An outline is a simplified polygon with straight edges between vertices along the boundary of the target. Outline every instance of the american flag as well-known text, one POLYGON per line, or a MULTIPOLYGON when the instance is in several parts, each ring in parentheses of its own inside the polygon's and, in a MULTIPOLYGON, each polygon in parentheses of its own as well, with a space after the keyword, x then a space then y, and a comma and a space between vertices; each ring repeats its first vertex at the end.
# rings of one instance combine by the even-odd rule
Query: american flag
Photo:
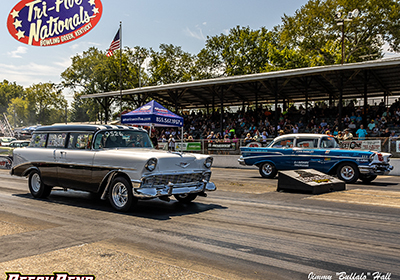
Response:
POLYGON ((120 29, 119 29, 112 42, 111 43, 109 48, 107 54, 108 57, 112 56, 114 51, 120 48, 121 44, 120 46, 120 29))

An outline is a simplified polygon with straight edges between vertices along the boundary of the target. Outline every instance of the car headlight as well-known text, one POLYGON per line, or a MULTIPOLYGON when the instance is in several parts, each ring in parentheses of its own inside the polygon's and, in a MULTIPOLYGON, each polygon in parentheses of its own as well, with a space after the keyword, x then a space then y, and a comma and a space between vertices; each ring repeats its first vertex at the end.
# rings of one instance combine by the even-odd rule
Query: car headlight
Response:
POLYGON ((157 163, 157 159, 153 158, 152 158, 148 160, 145 166, 146 169, 150 171, 154 171, 156 167, 157 163))
POLYGON ((204 166, 207 168, 211 168, 213 162, 213 158, 212 157, 208 157, 204 162, 204 166))

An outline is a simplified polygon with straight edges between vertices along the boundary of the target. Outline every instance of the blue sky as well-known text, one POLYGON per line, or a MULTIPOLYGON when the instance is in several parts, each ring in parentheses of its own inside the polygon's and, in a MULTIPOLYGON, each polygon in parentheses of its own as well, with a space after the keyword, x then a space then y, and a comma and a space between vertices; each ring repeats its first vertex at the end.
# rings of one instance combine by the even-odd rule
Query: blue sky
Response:
POLYGON ((107 0, 102 0, 103 8, 103 15, 97 26, 83 37, 65 44, 48 47, 39 47, 26 45, 15 40, 8 32, 6 21, 9 14, 19 0, 0 0, 0 17, 4 21, 0 30, 0 80, 5 80, 27 87, 35 83, 52 82, 56 83, 60 82, 60 75, 71 63, 71 57, 84 51, 93 46, 103 50, 108 48, 119 27, 119 22, 122 21, 123 28, 122 45, 131 47, 140 46, 157 50, 160 44, 164 43, 182 47, 184 51, 196 54, 203 48, 207 37, 226 33, 235 26, 248 26, 254 30, 264 26, 269 30, 281 23, 281 18, 284 14, 291 15, 309 1, 303 0, 250 0, 244 1, 232 0, 228 1, 212 0, 193 1, 189 0, 119 0, 115 1, 107 0))
POLYGON ((120 20, 122 21, 123 31, 122 40, 123 46, 140 46, 157 50, 160 44, 164 43, 179 46, 185 51, 196 54, 204 47, 206 37, 225 33, 237 25, 242 26, 248 26, 254 30, 264 26, 270 30, 281 22, 281 17, 284 13, 291 15, 308 1, 302 0, 250 0, 244 1, 232 0, 228 1, 210 0, 195 1, 187 0, 142 0, 138 1, 126 0, 102 0, 103 8, 102 18, 95 28, 81 38, 65 44, 48 47, 31 46, 18 42, 8 32, 6 21, 9 14, 19 0, 0 0, 1 11, 0 16, 3 22, 0 31, 0 81, 7 80, 18 84, 27 87, 35 83, 46 82, 60 82, 60 74, 71 64, 71 57, 84 51, 93 46, 103 50, 107 49, 118 29, 120 20))

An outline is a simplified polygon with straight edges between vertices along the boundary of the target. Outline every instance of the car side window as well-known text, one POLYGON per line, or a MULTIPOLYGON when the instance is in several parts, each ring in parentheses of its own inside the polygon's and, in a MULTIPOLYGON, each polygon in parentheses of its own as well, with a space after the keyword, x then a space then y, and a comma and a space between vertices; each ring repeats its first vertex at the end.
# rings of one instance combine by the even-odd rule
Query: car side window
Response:
POLYGON ((326 137, 321 140, 321 148, 328 148, 326 149, 333 148, 337 148, 337 144, 334 138, 332 137, 326 137))
POLYGON ((47 146, 49 148, 61 148, 65 147, 65 142, 67 134, 65 133, 50 133, 48 137, 48 141, 47 146))
POLYGON ((292 138, 287 138, 276 142, 272 145, 272 148, 292 148, 293 146, 294 139, 292 138))
POLYGON ((21 147, 25 147, 29 145, 29 143, 27 142, 23 142, 22 144, 21 142, 21 147))
POLYGON ((91 142, 93 135, 89 133, 70 133, 69 136, 68 145, 68 149, 90 149, 91 147, 91 142))
POLYGON ((312 138, 299 138, 301 139, 297 139, 296 143, 296 147, 302 148, 306 148, 311 149, 317 148, 318 143, 318 139, 312 138))
POLYGON ((47 139, 47 134, 45 133, 40 133, 42 134, 37 133, 32 136, 29 146, 32 147, 41 148, 45 147, 47 139))

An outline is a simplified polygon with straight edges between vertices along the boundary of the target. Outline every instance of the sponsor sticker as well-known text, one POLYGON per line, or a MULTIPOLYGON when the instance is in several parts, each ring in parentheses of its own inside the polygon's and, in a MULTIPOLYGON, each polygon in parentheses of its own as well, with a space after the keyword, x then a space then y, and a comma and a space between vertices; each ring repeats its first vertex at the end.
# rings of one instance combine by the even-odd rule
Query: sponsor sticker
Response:
POLYGON ((28 45, 41 46, 49 46, 58 45, 70 42, 84 36, 96 26, 100 19, 103 11, 101 0, 22 0, 12 8, 8 15, 7 22, 7 27, 10 35, 20 42, 28 45))
POLYGON ((294 161, 294 166, 297 167, 309 167, 309 162, 307 161, 294 161))

